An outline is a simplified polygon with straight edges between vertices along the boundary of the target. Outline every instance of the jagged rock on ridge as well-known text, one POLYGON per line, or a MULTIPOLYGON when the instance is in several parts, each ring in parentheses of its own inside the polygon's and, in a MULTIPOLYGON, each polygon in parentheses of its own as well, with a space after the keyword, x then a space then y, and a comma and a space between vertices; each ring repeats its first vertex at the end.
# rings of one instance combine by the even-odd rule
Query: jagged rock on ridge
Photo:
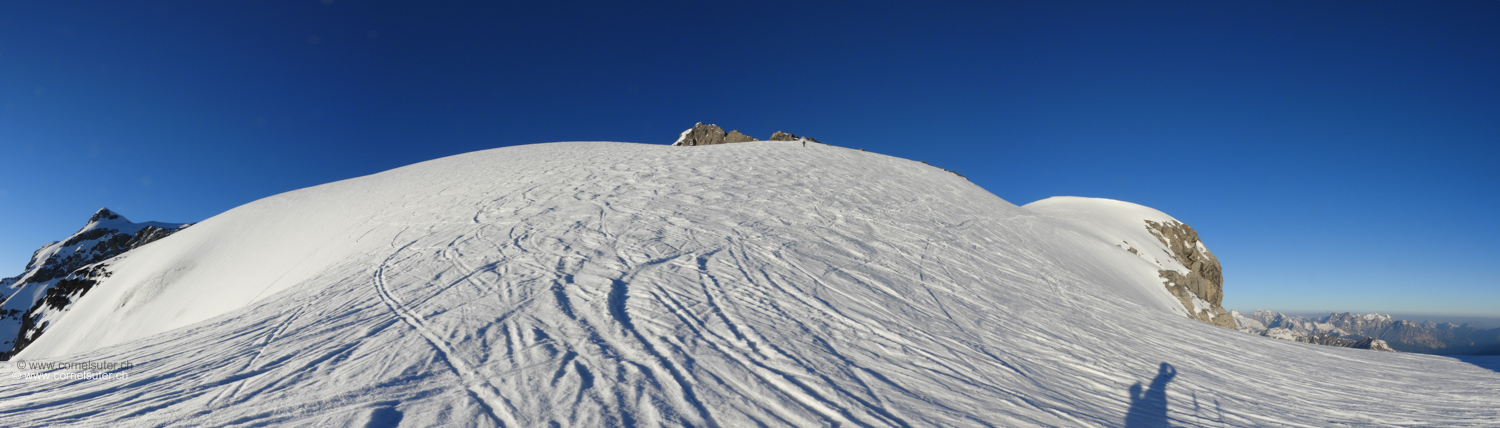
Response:
MULTIPOLYGON (((939 169, 953 174, 968 181, 967 177, 961 174, 954 171, 932 165, 925 161, 917 161, 925 165, 931 166, 939 169)), ((1131 251, 1135 251, 1132 248, 1131 251)))
POLYGON ((810 142, 819 143, 819 141, 811 137, 801 136, 800 137, 794 134, 779 131, 775 131, 769 139, 769 141, 794 141, 805 140, 810 142))
POLYGON ((724 137, 723 143, 734 143, 755 141, 759 141, 759 140, 744 134, 737 130, 732 130, 724 137))
POLYGON ((725 136, 726 135, 722 128, 712 124, 706 125, 700 122, 688 129, 682 132, 678 140, 671 145, 677 146, 692 146, 703 145, 722 144, 725 136))
POLYGON ((712 145, 754 141, 760 141, 737 130, 726 133, 721 127, 711 124, 704 124, 700 122, 689 129, 684 131, 672 146, 691 146, 712 145))

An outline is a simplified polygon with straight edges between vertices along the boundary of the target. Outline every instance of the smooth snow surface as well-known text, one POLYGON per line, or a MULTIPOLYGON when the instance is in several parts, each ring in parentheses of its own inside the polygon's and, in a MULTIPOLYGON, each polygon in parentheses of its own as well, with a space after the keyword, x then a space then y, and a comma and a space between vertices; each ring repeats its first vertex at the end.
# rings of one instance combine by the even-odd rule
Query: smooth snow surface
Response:
POLYGON ((506 148, 461 155, 270 197, 225 213, 114 260, 115 271, 19 356, 19 360, 133 362, 126 379, 52 380, 0 378, 0 426, 55 425, 139 426, 388 425, 567 426, 1103 426, 1176 424, 1197 426, 1494 425, 1500 418, 1500 373, 1455 359, 1290 343, 1223 329, 1187 319, 1161 286, 1153 263, 1114 245, 1111 226, 1081 227, 1089 215, 1055 215, 1010 204, 957 176, 917 162, 828 146, 776 141, 697 147, 602 143, 559 143, 506 148))

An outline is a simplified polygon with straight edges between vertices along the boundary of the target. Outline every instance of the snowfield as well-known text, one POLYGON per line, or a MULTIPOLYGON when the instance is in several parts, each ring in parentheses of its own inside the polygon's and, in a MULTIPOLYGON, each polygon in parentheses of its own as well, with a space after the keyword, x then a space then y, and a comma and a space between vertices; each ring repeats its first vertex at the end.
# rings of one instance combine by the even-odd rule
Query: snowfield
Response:
POLYGON ((123 377, 42 380, 13 363, 0 378, 0 426, 658 426, 1498 426, 1500 420, 1500 366, 1495 359, 1459 359, 1299 344, 1246 334, 1193 321, 1161 284, 1157 269, 1174 269, 1141 221, 1171 219, 1157 210, 1117 201, 1058 197, 1019 208, 951 173, 913 161, 817 144, 758 142, 697 147, 581 142, 510 147, 455 156, 261 199, 111 260, 112 275, 51 324, 43 336, 15 358, 26 362, 131 362, 123 377))

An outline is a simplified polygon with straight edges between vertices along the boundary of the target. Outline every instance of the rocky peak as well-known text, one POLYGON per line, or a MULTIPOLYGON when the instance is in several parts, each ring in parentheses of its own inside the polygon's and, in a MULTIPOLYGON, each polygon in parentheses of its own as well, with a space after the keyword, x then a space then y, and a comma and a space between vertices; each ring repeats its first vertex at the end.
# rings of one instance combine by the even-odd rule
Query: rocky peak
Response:
POLYGON ((93 214, 88 221, 88 223, 96 223, 102 220, 112 220, 121 219, 120 215, 116 214, 107 208, 101 208, 93 214))
POLYGON ((673 145, 678 146, 691 146, 712 145, 753 141, 759 140, 744 134, 737 130, 726 133, 721 127, 711 124, 704 124, 700 122, 689 129, 684 131, 673 145))

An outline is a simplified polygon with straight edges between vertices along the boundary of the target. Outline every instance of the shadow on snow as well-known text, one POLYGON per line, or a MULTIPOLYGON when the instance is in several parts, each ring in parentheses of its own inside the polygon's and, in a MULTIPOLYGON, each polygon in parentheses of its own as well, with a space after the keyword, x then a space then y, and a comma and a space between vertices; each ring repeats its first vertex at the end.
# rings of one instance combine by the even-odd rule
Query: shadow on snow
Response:
POLYGON ((1143 385, 1138 382, 1129 388, 1131 404, 1125 420, 1125 426, 1133 428, 1140 427, 1168 427, 1166 388, 1177 374, 1175 367, 1168 363, 1163 362, 1160 366, 1158 374, 1152 381, 1148 389, 1143 389, 1143 385))
POLYGON ((1500 355, 1484 355, 1480 356, 1460 355, 1454 355, 1449 357, 1483 368, 1496 372, 1500 372, 1500 355))

